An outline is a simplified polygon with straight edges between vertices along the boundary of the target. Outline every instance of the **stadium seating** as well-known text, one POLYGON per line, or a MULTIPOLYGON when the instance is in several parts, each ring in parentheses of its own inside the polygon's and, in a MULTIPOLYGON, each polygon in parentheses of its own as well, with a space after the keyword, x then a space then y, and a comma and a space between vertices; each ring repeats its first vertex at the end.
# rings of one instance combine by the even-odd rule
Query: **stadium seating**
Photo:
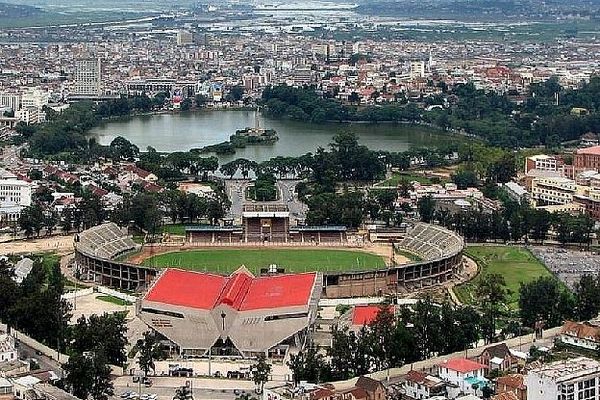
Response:
POLYGON ((455 254, 461 251, 464 246, 463 239, 455 233, 449 230, 439 226, 422 223, 417 223, 406 235, 403 240, 398 243, 397 247, 420 256, 424 260, 434 260, 455 254))
POLYGON ((91 228, 79 234, 79 239, 76 244, 77 250, 85 254, 110 259, 118 256, 137 247, 136 243, 129 237, 127 237, 115 223, 105 223, 91 228))

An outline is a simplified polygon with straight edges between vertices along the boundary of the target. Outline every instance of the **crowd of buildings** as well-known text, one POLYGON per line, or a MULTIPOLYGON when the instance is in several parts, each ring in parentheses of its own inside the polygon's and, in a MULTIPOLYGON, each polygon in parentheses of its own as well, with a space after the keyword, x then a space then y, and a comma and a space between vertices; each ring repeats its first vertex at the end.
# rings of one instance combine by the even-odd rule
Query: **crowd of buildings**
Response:
POLYGON ((73 100, 110 97, 145 93, 151 96, 163 91, 171 96, 175 108, 182 98, 203 94, 211 106, 230 106, 224 95, 232 86, 243 86, 245 98, 256 99, 267 85, 284 83, 295 86, 309 84, 331 93, 341 101, 356 101, 356 93, 362 105, 396 101, 399 97, 418 98, 442 92, 438 83, 453 84, 471 81, 478 87, 518 96, 525 93, 530 84, 543 81, 552 76, 558 76, 562 85, 572 87, 587 79, 600 68, 597 62, 600 50, 596 43, 573 39, 558 43, 531 43, 474 41, 444 41, 436 42, 401 40, 329 40, 302 34, 255 32, 199 32, 183 29, 166 31, 151 27, 98 32, 64 41, 31 41, 0 43, 0 111, 7 112, 0 120, 5 126, 20 121, 35 123, 43 121, 42 107, 49 104, 54 108, 73 100))
POLYGON ((573 154, 568 156, 540 154, 526 157, 524 167, 524 173, 520 175, 519 183, 513 182, 506 184, 507 191, 516 199, 527 202, 536 207, 553 212, 586 213, 596 220, 600 220, 600 145, 576 149, 573 154))

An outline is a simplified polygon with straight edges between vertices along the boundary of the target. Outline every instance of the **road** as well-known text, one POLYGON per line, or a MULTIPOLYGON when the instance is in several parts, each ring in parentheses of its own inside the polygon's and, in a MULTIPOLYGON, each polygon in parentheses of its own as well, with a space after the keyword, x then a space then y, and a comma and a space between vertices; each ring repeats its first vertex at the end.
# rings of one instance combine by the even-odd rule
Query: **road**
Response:
POLYGON ((244 380, 235 381, 231 380, 204 378, 188 378, 166 377, 152 377, 153 385, 148 388, 138 383, 133 383, 132 376, 117 377, 114 382, 115 394, 114 398, 119 400, 121 394, 127 391, 134 391, 140 393, 156 394, 159 400, 171 400, 177 388, 183 386, 189 381, 193 390, 194 399, 204 399, 227 400, 237 398, 241 392, 254 394, 255 386, 253 382, 244 380))
MULTIPOLYGON (((307 210, 307 206, 299 200, 295 192, 299 180, 278 180, 276 184, 278 192, 278 200, 270 202, 263 202, 266 204, 283 204, 287 206, 290 212, 290 217, 292 221, 300 219, 305 219, 307 210)), ((245 198, 245 193, 251 181, 242 179, 225 180, 226 191, 231 202, 231 206, 229 212, 228 217, 234 219, 237 223, 241 223, 241 218, 244 204, 251 204, 253 203, 245 198)))
POLYGON ((54 371, 59 377, 63 377, 63 372, 61 366, 57 361, 53 360, 46 356, 36 351, 32 348, 21 342, 19 342, 18 353, 20 359, 25 360, 31 359, 35 359, 40 367, 40 370, 54 371))

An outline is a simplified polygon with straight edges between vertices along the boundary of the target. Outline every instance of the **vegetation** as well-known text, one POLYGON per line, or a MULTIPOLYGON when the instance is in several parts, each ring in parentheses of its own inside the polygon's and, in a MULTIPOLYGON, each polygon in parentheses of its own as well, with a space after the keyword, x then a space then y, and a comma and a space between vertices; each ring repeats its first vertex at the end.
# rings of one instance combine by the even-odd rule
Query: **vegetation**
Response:
POLYGON ((100 295, 102 296, 97 296, 96 299, 110 303, 120 306, 128 306, 132 305, 132 303, 128 301, 120 299, 120 298, 108 295, 100 295))
POLYGON ((466 248, 466 254, 477 262, 480 268, 479 275, 473 280, 459 286, 454 289, 461 302, 469 304, 476 304, 477 298, 476 293, 479 283, 491 275, 497 275, 502 278, 508 290, 507 303, 510 307, 514 309, 518 307, 519 290, 521 283, 529 283, 541 276, 551 276, 551 273, 527 250, 523 248, 514 246, 470 246, 466 248))
POLYGON ((288 272, 333 271, 379 268, 385 267, 385 263, 380 256, 364 252, 356 251, 322 249, 318 250, 298 249, 263 249, 259 250, 241 249, 216 249, 212 250, 198 250, 160 254, 145 260, 143 264, 148 266, 173 267, 204 271, 213 271, 223 273, 229 273, 244 265, 251 270, 258 273, 260 268, 265 268, 274 263, 288 272))

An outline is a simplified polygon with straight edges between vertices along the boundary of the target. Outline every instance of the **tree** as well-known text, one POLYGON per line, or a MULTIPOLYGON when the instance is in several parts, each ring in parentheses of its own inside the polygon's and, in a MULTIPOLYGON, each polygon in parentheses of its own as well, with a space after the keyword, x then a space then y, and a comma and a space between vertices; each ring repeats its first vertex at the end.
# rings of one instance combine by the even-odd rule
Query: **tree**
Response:
POLYGON ((233 102, 237 102, 241 100, 242 100, 244 93, 244 87, 239 85, 232 87, 229 92, 226 96, 226 101, 233 102))
POLYGON ((360 95, 356 92, 353 91, 350 95, 349 94, 348 101, 352 104, 358 104, 360 101, 360 95))
POLYGON ((19 226, 24 230, 27 237, 31 237, 34 233, 38 236, 44 224, 45 220, 42 209, 39 205, 35 204, 24 208, 19 216, 18 221, 19 226))
POLYGON ((575 306, 575 302, 571 294, 562 288, 556 278, 552 276, 546 276, 525 284, 521 284, 519 291, 519 302, 520 314, 523 325, 531 328, 535 327, 536 322, 542 321, 545 327, 554 327, 560 325, 564 319, 571 317, 575 306))
POLYGON ((506 287, 506 284, 503 276, 495 273, 491 273, 482 276, 477 285, 475 293, 477 297, 482 303, 485 311, 484 322, 489 323, 484 326, 484 334, 489 343, 494 340, 496 330, 496 319, 501 309, 505 307, 508 299, 509 291, 506 287))
POLYGON ((257 359, 252 369, 252 377, 253 381, 257 386, 257 392, 262 394, 264 385, 269 379, 271 372, 272 368, 271 364, 267 363, 265 355, 262 354, 257 357, 257 359))
POLYGON ((586 321, 596 317, 600 311, 600 275, 594 277, 588 274, 581 277, 579 282, 575 285, 575 289, 574 291, 577 304, 576 309, 578 319, 582 321, 586 321))
POLYGON ((303 381, 318 383, 329 380, 330 376, 330 367, 324 357, 319 351, 317 347, 311 345, 296 354, 292 354, 287 364, 292 372, 294 384, 298 384, 303 381))
POLYGON ((108 400, 114 393, 114 388, 110 378, 111 371, 106 358, 102 352, 92 352, 84 354, 76 353, 72 355, 67 363, 62 366, 65 372, 65 386, 72 394, 81 399, 87 399, 90 397, 94 400, 108 400))
POLYGON ((421 221, 428 223, 432 221, 434 216, 435 208, 435 201, 431 195, 429 195, 420 198, 417 202, 417 205, 421 221))
POLYGON ((124 160, 133 161, 135 157, 139 156, 139 148, 126 139, 120 136, 119 136, 111 141, 110 146, 114 159, 119 160, 124 160))
POLYGON ((459 189, 463 190, 469 187, 478 187, 478 180, 475 172, 470 170, 459 170, 456 174, 452 175, 452 179, 459 189))
POLYGON ((125 348, 127 344, 127 329, 124 313, 116 313, 112 314, 104 314, 100 316, 93 314, 87 318, 84 316, 78 319, 77 324, 73 327, 72 334, 73 338, 70 350, 83 354, 87 352, 95 352, 101 354, 106 358, 107 362, 116 365, 123 365, 127 359, 125 348))
POLYGON ((139 351, 138 362, 140 369, 144 372, 144 376, 147 376, 150 370, 155 371, 155 361, 163 359, 165 355, 163 350, 158 341, 155 333, 151 331, 148 331, 143 334, 143 338, 137 341, 137 346, 139 351))

